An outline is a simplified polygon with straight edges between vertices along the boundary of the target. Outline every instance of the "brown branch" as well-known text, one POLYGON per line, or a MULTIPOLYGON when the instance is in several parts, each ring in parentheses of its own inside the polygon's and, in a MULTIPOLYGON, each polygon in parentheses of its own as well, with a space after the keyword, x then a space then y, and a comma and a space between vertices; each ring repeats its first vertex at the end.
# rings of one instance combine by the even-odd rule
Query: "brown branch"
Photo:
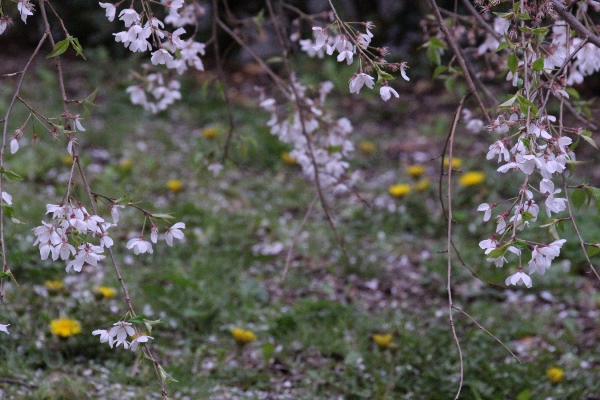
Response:
POLYGON ((487 110, 475 86, 471 73, 463 54, 451 33, 445 24, 435 0, 429 0, 430 5, 438 21, 440 27, 447 41, 454 52, 465 77, 469 90, 475 97, 481 110, 485 117, 488 124, 491 123, 491 119, 487 110))
POLYGON ((301 223, 295 233, 287 253, 286 260, 282 274, 281 278, 281 282, 283 282, 287 275, 291 261, 292 256, 295 245, 299 239, 302 230, 306 224, 315 204, 319 197, 316 194, 309 206, 301 223))
POLYGON ((467 93, 462 97, 456 110, 449 136, 448 143, 448 157, 449 161, 447 177, 447 216, 446 220, 447 226, 447 244, 446 248, 447 256, 447 288, 448 296, 449 318, 451 329, 458 352, 459 356, 460 370, 460 377, 459 386, 454 399, 458 399, 463 386, 464 374, 464 367, 463 356, 461 346, 459 341, 454 323, 452 310, 453 306, 452 285, 452 258, 450 248, 452 244, 452 182, 451 182, 453 167, 452 168, 453 146, 454 136, 461 112, 463 106, 469 94, 467 93))

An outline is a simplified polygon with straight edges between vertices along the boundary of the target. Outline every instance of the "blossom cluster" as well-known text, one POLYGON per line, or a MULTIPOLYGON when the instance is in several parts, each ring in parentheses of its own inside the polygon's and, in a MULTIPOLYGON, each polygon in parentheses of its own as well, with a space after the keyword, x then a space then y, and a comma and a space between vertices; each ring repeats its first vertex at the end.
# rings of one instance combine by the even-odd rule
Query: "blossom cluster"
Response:
POLYGON ((387 50, 382 48, 372 48, 371 41, 374 36, 371 31, 373 24, 369 22, 363 23, 366 32, 362 33, 351 27, 351 25, 339 22, 326 28, 316 26, 312 28, 314 40, 310 39, 299 40, 301 50, 305 52, 311 57, 323 58, 325 54, 332 55, 337 51, 337 62, 345 62, 349 65, 353 64, 354 57, 358 56, 359 61, 358 70, 349 81, 349 93, 359 93, 363 86, 372 89, 375 84, 375 78, 367 73, 374 70, 377 74, 378 82, 382 82, 380 90, 380 96, 385 101, 389 100, 392 96, 399 97, 397 91, 389 86, 387 79, 393 79, 392 75, 384 71, 386 69, 393 72, 398 70, 404 80, 410 80, 406 73, 407 63, 388 63, 383 57, 387 54, 387 50), (333 26, 342 26, 337 30, 344 33, 337 33, 333 30, 333 26))
MULTIPOLYGON (((114 241, 107 233, 108 229, 116 225, 119 218, 119 206, 112 205, 111 210, 113 223, 107 222, 100 216, 90 214, 83 206, 69 204, 61 205, 47 204, 47 214, 52 214, 52 223, 42 221, 42 225, 33 229, 33 233, 36 238, 34 244, 39 247, 41 259, 45 260, 50 257, 55 261, 59 259, 67 261, 66 272, 81 272, 84 265, 97 266, 99 261, 105 259, 104 250, 113 246, 114 241), (91 243, 91 238, 98 238, 98 244, 91 243), (77 243, 77 249, 72 243, 77 243)), ((136 254, 153 253, 152 243, 157 243, 159 238, 158 228, 154 224, 151 229, 151 243, 145 240, 142 236, 130 239, 126 246, 136 254)), ((173 246, 173 239, 183 239, 185 234, 180 230, 185 228, 185 223, 177 222, 172 227, 167 227, 163 237, 168 246, 173 246)))
MULTIPOLYGON (((600 69, 600 48, 586 43, 575 56, 574 52, 583 44, 581 39, 570 37, 568 28, 563 21, 556 21, 553 26, 550 44, 535 51, 530 47, 521 54, 521 62, 515 60, 506 78, 521 89, 500 107, 503 111, 487 127, 489 131, 503 136, 489 146, 486 158, 502 164, 496 170, 501 173, 515 172, 521 174, 523 183, 517 196, 508 209, 497 211, 499 204, 487 203, 480 204, 477 210, 484 213, 483 221, 488 221, 494 216, 496 227, 493 236, 478 243, 484 251, 489 262, 493 262, 497 267, 502 267, 506 261, 505 255, 512 253, 519 257, 519 271, 505 280, 507 285, 523 284, 528 287, 532 287, 532 280, 522 269, 521 263, 522 249, 530 250, 529 273, 543 274, 550 267, 553 260, 558 257, 565 240, 558 237, 554 225, 555 221, 550 221, 551 232, 555 240, 550 243, 537 243, 519 239, 517 233, 537 221, 540 207, 533 193, 539 193, 548 218, 567 209, 568 199, 561 196, 562 189, 555 188, 554 180, 560 177, 567 167, 567 163, 576 159, 570 147, 574 140, 564 134, 578 130, 563 127, 554 115, 550 115, 545 107, 536 108, 536 104, 545 106, 544 90, 560 99, 570 97, 564 87, 576 83, 580 83, 583 77, 600 69), (566 66, 565 71, 559 70, 566 66)), ((510 20, 498 16, 494 22, 494 30, 506 40, 511 36, 505 34, 510 28, 510 20)), ((478 49, 479 54, 496 50, 500 42, 489 33, 487 39, 478 49)), ((469 117, 467 128, 476 134, 483 122, 469 117)))
POLYGON ((100 341, 102 343, 108 343, 111 348, 121 346, 124 348, 136 352, 141 343, 147 343, 149 339, 153 339, 153 337, 144 335, 138 335, 130 322, 120 321, 113 324, 113 327, 106 329, 99 329, 92 332, 93 335, 99 335, 100 341), (128 341, 130 338, 133 340, 128 341))
POLYGON ((268 98, 261 92, 260 107, 272 115, 267 123, 271 133, 279 138, 283 143, 290 144, 293 148, 289 154, 302 168, 304 174, 311 179, 316 179, 315 172, 318 176, 319 182, 322 188, 332 190, 337 193, 346 192, 358 179, 357 173, 347 174, 349 163, 344 159, 354 151, 354 145, 349 136, 353 130, 351 122, 347 118, 343 117, 336 120, 326 111, 320 107, 333 87, 332 83, 328 81, 319 84, 319 98, 313 99, 307 96, 307 88, 292 77, 292 82, 287 99, 293 112, 282 116, 278 114, 284 107, 278 107, 275 98, 268 98))
MULTIPOLYGON (((188 32, 183 26, 196 24, 198 16, 204 14, 204 9, 197 5, 184 6, 183 0, 162 0, 162 5, 168 13, 163 21, 152 14, 148 16, 147 12, 138 13, 133 7, 123 9, 119 12, 118 16, 125 26, 126 30, 113 34, 116 42, 120 42, 128 49, 133 52, 144 52, 151 51, 151 63, 156 66, 163 65, 168 69, 181 74, 191 67, 201 71, 205 69, 201 58, 205 53, 205 45, 190 38, 186 39, 180 38, 188 32), (165 22, 176 28, 173 32, 165 28, 165 22)), ((181 99, 180 84, 175 78, 166 79, 162 73, 151 73, 146 76, 136 78, 142 82, 137 85, 128 87, 127 91, 130 95, 132 103, 143 106, 145 110, 154 113, 164 110, 176 100, 181 99)), ((117 6, 121 3, 99 3, 106 11, 106 17, 112 22, 117 14, 117 6)), ((143 0, 144 8, 150 9, 151 3, 143 0)))

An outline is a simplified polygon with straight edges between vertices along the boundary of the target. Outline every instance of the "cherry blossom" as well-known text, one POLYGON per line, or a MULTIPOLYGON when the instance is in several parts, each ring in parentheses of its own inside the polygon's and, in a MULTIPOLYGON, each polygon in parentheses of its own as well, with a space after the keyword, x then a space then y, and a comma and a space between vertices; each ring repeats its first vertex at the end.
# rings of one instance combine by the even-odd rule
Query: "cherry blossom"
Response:
POLYGON ((137 337, 130 343, 130 350, 133 351, 137 351, 138 347, 140 343, 144 343, 148 342, 149 339, 154 339, 153 337, 149 336, 142 335, 137 337))
POLYGON ((106 16, 111 23, 114 20, 116 12, 116 7, 111 3, 104 3, 100 2, 99 5, 106 10, 106 16))
POLYGON ((381 87, 380 92, 381 98, 385 101, 386 101, 390 99, 392 94, 397 98, 399 98, 399 95, 392 87, 385 85, 381 87))
POLYGON ((184 233, 180 230, 185 228, 185 224, 183 222, 179 222, 177 223, 176 223, 172 226, 168 228, 167 227, 167 231, 165 235, 165 240, 167 244, 167 245, 172 246, 173 244, 173 238, 178 239, 180 240, 184 238, 184 233))
POLYGON ((359 93, 361 88, 365 85, 370 89, 372 89, 374 85, 374 78, 362 72, 355 75, 350 81, 349 88, 351 93, 359 93))
POLYGON ((505 281, 506 286, 513 285, 524 285, 528 288, 532 288, 532 281, 530 277, 526 274, 521 271, 518 272, 508 277, 505 281))
POLYGON ((133 249, 135 255, 139 254, 146 253, 152 254, 153 252, 152 244, 144 239, 142 235, 141 237, 130 239, 126 246, 129 249, 133 249))
POLYGON ((0 324, 0 332, 5 332, 3 333, 9 334, 7 327, 11 325, 9 324, 0 324))

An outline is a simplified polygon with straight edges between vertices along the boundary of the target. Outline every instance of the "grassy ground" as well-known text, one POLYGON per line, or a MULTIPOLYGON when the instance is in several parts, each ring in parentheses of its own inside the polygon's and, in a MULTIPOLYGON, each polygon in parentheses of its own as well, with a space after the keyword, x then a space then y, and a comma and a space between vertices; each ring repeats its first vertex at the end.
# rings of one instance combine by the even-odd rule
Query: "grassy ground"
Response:
MULTIPOLYGON (((123 91, 129 63, 115 64, 99 54, 89 56, 100 69, 91 72, 85 64, 71 64, 68 85, 72 97, 84 97, 98 86, 97 108, 83 122, 88 130, 80 136, 94 191, 116 198, 126 193, 157 212, 169 212, 187 225, 185 242, 172 248, 156 247, 153 256, 132 256, 120 243, 116 250, 136 307, 149 318, 163 320, 153 331, 154 348, 164 367, 179 382, 168 385, 173 399, 451 399, 458 385, 459 362, 448 324, 443 220, 436 194, 439 156, 452 111, 452 98, 407 92, 399 102, 383 105, 376 99, 337 99, 335 105, 353 112, 357 143, 362 142, 351 164, 365 171, 358 195, 330 198, 331 209, 350 256, 347 261, 317 205, 297 239, 288 275, 282 280, 286 253, 263 255, 253 246, 282 243, 287 250, 315 194, 296 166, 283 163, 279 155, 286 149, 270 136, 264 124, 269 116, 258 113, 251 95, 242 88, 234 93, 237 130, 227 168, 215 179, 205 166, 219 157, 225 138, 225 106, 210 86, 198 86, 192 78, 183 94, 185 100, 168 112, 152 118, 131 105, 123 91), (387 194, 388 186, 399 182, 416 183, 405 171, 420 156, 431 186, 396 200, 387 194), (229 330, 235 326, 253 331, 258 339, 244 346, 236 345, 229 330), (374 343, 374 334, 393 334, 388 347, 374 343), (169 191, 166 183, 175 178, 183 183, 182 191, 169 191), (206 128, 217 128, 215 138, 206 138, 206 128)), ((66 142, 53 142, 42 136, 38 145, 27 145, 8 159, 9 167, 25 177, 24 184, 11 184, 8 189, 15 199, 16 217, 25 224, 9 226, 7 257, 20 286, 9 284, 0 313, 0 322, 11 322, 11 335, 0 335, 0 377, 14 379, 0 382, 0 397, 10 399, 155 398, 159 391, 151 367, 127 351, 111 349, 89 333, 119 319, 125 311, 120 294, 108 299, 93 295, 98 285, 119 288, 110 268, 86 268, 81 274, 65 275, 63 263, 41 262, 29 231, 42 220, 46 203, 59 203, 65 190, 66 142), (63 340, 51 335, 48 323, 61 315, 79 320, 83 333, 63 340), (49 290, 47 280, 63 281, 64 289, 49 290)), ((533 290, 502 290, 478 280, 457 262, 454 271, 455 302, 515 352, 521 363, 468 319, 455 312, 465 363, 464 399, 594 399, 600 391, 599 308, 598 284, 587 275, 576 243, 571 239, 548 274, 536 277, 533 290), (546 371, 554 366, 562 369, 565 377, 552 384, 546 371)), ((490 138, 461 133, 456 152, 464 161, 461 171, 483 170, 487 181, 474 187, 455 186, 456 242, 467 265, 484 280, 502 285, 508 268, 498 270, 484 261, 477 243, 492 232, 474 210, 479 203, 509 196, 509 180, 496 177, 493 166, 481 156, 490 138)), ((26 87, 23 96, 50 115, 57 110, 52 72, 40 66, 35 70, 36 86, 26 87)), ((577 214, 587 241, 598 241, 598 216, 585 208, 577 214)), ((141 230, 141 215, 127 211, 116 235, 122 239, 141 230)), ((6 109, 9 88, 2 82, 0 110, 6 109)), ((24 120, 25 112, 18 109, 12 121, 24 120)), ((574 183, 587 179, 576 175, 574 183)))

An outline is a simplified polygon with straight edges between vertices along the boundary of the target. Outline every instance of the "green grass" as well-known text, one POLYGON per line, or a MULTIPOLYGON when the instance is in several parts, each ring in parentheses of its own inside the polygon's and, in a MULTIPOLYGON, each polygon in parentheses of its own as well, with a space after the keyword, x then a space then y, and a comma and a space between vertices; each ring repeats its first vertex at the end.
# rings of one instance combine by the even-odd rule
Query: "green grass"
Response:
MULTIPOLYGON (((162 365, 179 382, 168 384, 172 398, 222 399, 231 398, 357 399, 452 398, 458 386, 458 354, 450 332, 447 307, 444 225, 435 192, 438 160, 426 164, 432 188, 394 200, 387 193, 388 184, 412 181, 395 159, 390 159, 384 150, 398 139, 393 130, 380 136, 372 133, 372 124, 408 131, 402 125, 407 115, 386 107, 372 114, 371 127, 355 119, 357 137, 374 141, 378 149, 372 154, 357 152, 353 167, 364 167, 367 177, 360 187, 363 203, 352 196, 330 199, 331 209, 351 259, 346 261, 318 205, 295 243, 289 274, 281 281, 286 252, 278 256, 255 255, 251 248, 258 243, 282 242, 288 248, 315 193, 298 168, 281 164, 280 154, 285 148, 270 135, 263 123, 269 118, 258 111, 250 98, 236 105, 235 118, 238 126, 226 170, 216 179, 206 171, 206 164, 219 159, 225 138, 226 109, 214 90, 185 90, 184 100, 171 111, 152 118, 129 104, 123 90, 128 63, 92 71, 80 63, 71 66, 79 78, 76 92, 87 96, 99 82, 116 82, 99 89, 96 109, 83 121, 88 130, 79 136, 94 191, 116 198, 128 193, 142 206, 157 212, 169 212, 187 225, 185 242, 172 247, 156 246, 154 255, 133 256, 121 243, 115 249, 137 311, 162 322, 152 332, 154 350, 162 365), (234 343, 229 330, 237 326, 255 331, 258 339, 242 348, 234 343), (397 349, 379 349, 372 340, 373 333, 393 333, 397 349), (217 123, 221 135, 212 140, 201 137, 200 129, 217 123), (171 194, 165 183, 174 177, 185 182, 183 191, 171 194), (378 201, 406 208, 404 213, 390 211, 378 201), (108 160, 98 157, 96 150, 107 150, 108 160)), ((36 386, 0 382, 0 397, 18 399, 159 398, 159 387, 150 364, 121 349, 112 350, 89 333, 117 321, 126 311, 120 294, 112 299, 95 300, 93 292, 99 284, 119 288, 110 265, 66 277, 63 262, 41 262, 28 232, 44 218, 46 203, 60 203, 64 190, 66 141, 54 142, 41 135, 40 144, 25 146, 8 160, 9 168, 25 177, 23 184, 10 183, 8 189, 15 199, 15 216, 24 224, 8 226, 7 259, 20 285, 8 284, 0 322, 10 323, 11 335, 0 335, 0 377, 20 380, 36 386), (80 320, 83 333, 63 340, 49 334, 49 321, 62 315, 80 320), (44 281, 66 279, 63 292, 46 294, 44 281)), ((515 352, 522 363, 460 313, 454 314, 465 361, 465 382, 462 399, 582 399, 600 392, 598 343, 594 331, 599 306, 597 284, 584 274, 584 260, 573 240, 564 247, 563 259, 570 259, 570 272, 563 271, 559 260, 545 276, 535 276, 534 288, 513 298, 503 291, 482 284, 456 262, 454 270, 455 302, 515 352), (554 365, 565 369, 565 380, 551 384, 544 372, 554 365)), ((482 223, 475 206, 505 191, 510 181, 488 179, 482 187, 456 190, 455 240, 467 265, 486 281, 502 285, 511 265, 499 270, 485 262, 476 243, 491 234, 492 226, 482 223)), ((25 89, 23 95, 46 112, 57 112, 52 72, 39 66, 36 75, 43 85, 25 89)), ((423 132, 433 144, 441 143, 451 115, 417 117, 423 132)), ((142 216, 130 209, 112 234, 121 240, 142 230, 142 216)), ((495 166, 471 155, 472 139, 463 139, 460 150, 466 163, 462 170, 483 169, 491 178, 495 166)), ((578 212, 582 234, 590 241, 597 240, 598 217, 589 209, 578 212)), ((11 119, 15 125, 27 117, 20 106, 11 119)), ((73 189, 77 198, 84 199, 79 183, 73 189)), ((376 109, 375 98, 366 100, 367 109, 376 109)), ((316 82, 317 72, 309 68, 310 79, 316 82)), ((546 235, 539 228, 532 235, 546 235)))

